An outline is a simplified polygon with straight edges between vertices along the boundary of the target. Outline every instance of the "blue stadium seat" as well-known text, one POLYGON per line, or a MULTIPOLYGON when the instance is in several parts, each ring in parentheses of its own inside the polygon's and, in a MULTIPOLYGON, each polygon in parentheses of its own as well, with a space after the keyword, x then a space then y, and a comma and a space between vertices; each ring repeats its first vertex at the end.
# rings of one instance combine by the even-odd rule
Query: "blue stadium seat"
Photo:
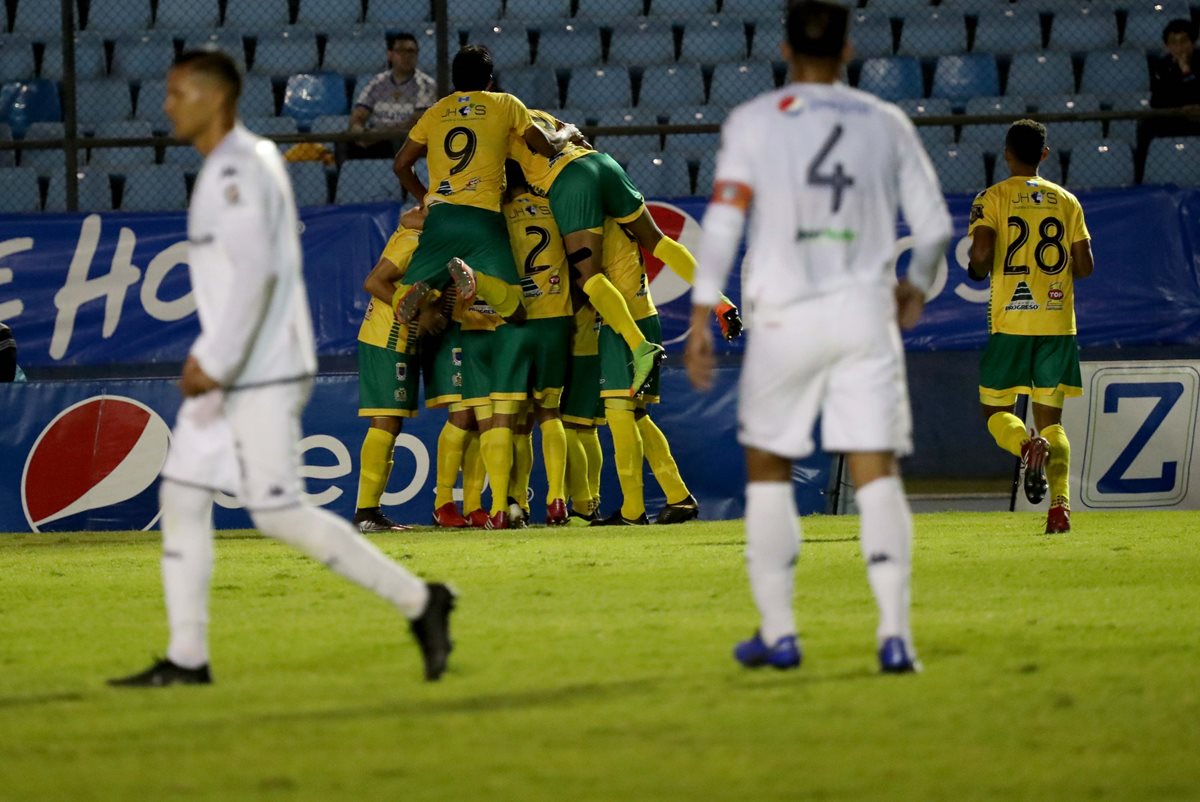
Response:
POLYGON ((717 10, 717 0, 650 0, 649 14, 664 17, 676 19, 684 19, 715 14, 717 10))
POLYGON ((276 103, 271 81, 269 77, 262 75, 246 75, 243 79, 243 86, 238 105, 239 115, 243 117, 267 117, 276 115, 276 103))
POLYGON ((307 130, 313 119, 321 115, 344 114, 348 112, 348 107, 344 81, 339 74, 326 72, 295 74, 288 78, 283 103, 282 113, 295 119, 301 130, 307 130))
POLYGON ((164 149, 163 164, 176 166, 189 175, 196 175, 203 165, 204 158, 196 149, 190 146, 172 146, 164 149))
MULTIPOLYGON (((380 24, 402 30, 414 27, 412 23, 429 19, 429 5, 424 3, 415 3, 410 0, 368 0, 365 18, 365 22, 369 24, 380 24)), ((494 16, 498 16, 498 3, 496 7, 494 16)))
POLYGON ((321 163, 313 161, 289 162, 287 167, 297 205, 301 207, 324 205, 328 204, 328 185, 326 169, 321 163))
MULTIPOLYGON (((290 117, 272 117, 251 117, 243 118, 242 122, 249 131, 267 138, 275 135, 298 134, 298 127, 295 120, 290 117)), ((291 144, 280 144, 281 152, 289 148, 291 144)))
MULTIPOLYGON (((595 146, 613 156, 617 161, 624 162, 632 155, 643 153, 656 153, 660 151, 660 137, 656 134, 642 134, 640 135, 618 135, 598 137, 598 142, 592 142, 595 146)), ((659 122, 654 114, 645 110, 628 108, 629 109, 610 109, 599 112, 596 117, 596 126, 628 126, 655 125, 659 122)))
POLYGON ((637 106, 643 110, 664 111, 680 105, 698 105, 705 102, 705 93, 703 75, 699 65, 669 65, 647 67, 643 74, 637 106))
POLYGON ((780 12, 787 4, 778 0, 723 0, 721 8, 722 15, 730 17, 737 17, 743 19, 749 19, 763 17, 780 12))
MULTIPOLYGON (((345 132, 348 128, 350 119, 349 115, 321 115, 314 119, 310 126, 310 131, 315 134, 345 132)), ((322 144, 332 153, 337 152, 338 146, 332 142, 326 142, 322 144)))
POLYGON ((1009 120, 1005 123, 964 125, 960 135, 960 142, 980 146, 986 151, 995 152, 1002 149, 1006 134, 1011 122, 1027 116, 1027 100, 1012 95, 1004 96, 973 97, 966 102, 965 113, 969 115, 1007 115, 1009 120))
POLYGON ((1120 0, 1119 7, 1131 15, 1149 13, 1155 13, 1162 14, 1165 18, 1163 22, 1164 26, 1169 19, 1180 18, 1187 19, 1191 13, 1189 0, 1120 0))
POLYGON ((621 23, 632 18, 644 15, 644 0, 579 0, 576 18, 591 20, 598 24, 609 26, 621 23))
POLYGON ((17 3, 15 17, 12 30, 14 33, 29 34, 39 38, 60 37, 62 31, 61 0, 21 0, 17 3))
POLYGON ((0 83, 27 80, 35 78, 36 74, 33 50, 31 41, 20 35, 5 35, 0 40, 0 83))
POLYGON ((895 16, 900 16, 926 8, 931 4, 926 0, 871 0, 867 4, 867 10, 873 13, 880 13, 895 16))
POLYGON ((529 66, 531 57, 529 35, 524 25, 504 23, 471 30, 467 37, 468 43, 485 45, 491 51, 495 69, 500 70, 510 68, 519 68, 529 66))
POLYGON ((667 135, 663 152, 690 161, 698 162, 708 156, 718 152, 720 144, 720 133, 697 133, 693 134, 671 134, 667 135))
MULTIPOLYGON (((1101 107, 1117 111, 1143 111, 1150 110, 1149 93, 1134 93, 1130 94, 1118 94, 1101 96, 1101 107)), ((1131 119, 1124 120, 1111 120, 1107 122, 1105 139, 1118 140, 1132 145, 1138 141, 1137 132, 1138 121, 1131 119)))
POLYGON ((1162 38, 1162 33, 1166 25, 1172 18, 1164 12, 1152 12, 1130 13, 1126 20, 1121 47, 1139 49, 1157 54, 1161 51, 1163 45, 1162 38))
POLYGON ((120 207, 122 211, 157 211, 186 209, 188 201, 186 182, 183 169, 174 164, 161 164, 133 169, 126 174, 120 207))
POLYGON ((223 23, 225 28, 237 31, 266 31, 284 29, 290 22, 288 0, 228 0, 223 23))
MULTIPOLYGON (((1076 143, 1101 139, 1103 135, 1103 124, 1097 120, 1047 123, 1049 146, 1055 149, 1073 151, 1073 147, 1076 143)), ((1031 102, 1039 113, 1084 113, 1100 111, 1100 101, 1095 95, 1066 95, 1036 98, 1031 102)))
POLYGON ((695 185, 695 195, 707 198, 711 196, 715 175, 715 164, 716 154, 712 153, 702 157, 699 162, 695 185))
POLYGON ((1200 186, 1200 137, 1158 138, 1151 140, 1147 150, 1142 183, 1149 184, 1170 184, 1193 187, 1200 186))
POLYGON ((775 87, 774 75, 770 64, 763 62, 740 64, 719 64, 714 68, 709 95, 709 104, 730 107, 735 106, 765 92, 772 91, 775 87))
POLYGON ((1112 187, 1124 187, 1133 185, 1135 178, 1133 152, 1130 143, 1111 140, 1099 140, 1079 143, 1072 149, 1068 177, 1070 185, 1073 189, 1112 187))
POLYGON ((646 198, 687 196, 692 194, 689 167, 686 160, 666 153, 633 155, 629 158, 626 171, 630 179, 646 198))
POLYGON ((251 71, 263 75, 282 76, 316 71, 318 67, 318 52, 315 34, 292 30, 275 33, 268 33, 258 36, 251 71))
MULTIPOLYGON (((78 210, 84 212, 106 212, 112 210, 113 193, 109 173, 103 169, 90 168, 76 172, 78 182, 77 203, 78 210)), ((63 171, 50 175, 44 210, 48 212, 67 212, 66 193, 66 178, 63 171)))
POLYGON ((89 31, 108 33, 124 33, 144 31, 150 27, 152 22, 150 3, 146 0, 90 0, 85 29, 89 31))
POLYGON ((645 19, 636 23, 613 27, 611 35, 607 63, 617 65, 626 65, 633 64, 644 65, 673 63, 675 59, 675 40, 674 33, 670 25, 661 20, 645 19))
POLYGON ((973 47, 974 52, 1001 53, 1017 53, 1038 50, 1042 47, 1042 31, 1041 22, 1037 13, 1014 6, 999 7, 978 16, 973 47))
POLYGON ((1073 9, 1061 9, 1054 14, 1050 33, 1049 46, 1056 50, 1079 51, 1116 47, 1118 40, 1117 17, 1110 11, 1084 6, 1073 9))
POLYGON ((981 16, 1010 6, 1009 0, 941 0, 939 7, 944 9, 951 10, 970 15, 977 15, 981 16))
POLYGON ((1112 93, 1133 93, 1149 91, 1149 70, 1145 54, 1139 50, 1125 49, 1126 50, 1097 51, 1086 53, 1080 91, 1091 94, 1112 93))
MULTIPOLYGON (((897 105, 911 118, 915 119, 934 116, 950 116, 953 112, 952 104, 947 99, 931 98, 929 99, 912 99, 899 101, 897 105)), ((926 125, 916 127, 918 135, 927 149, 934 146, 945 146, 955 143, 955 131, 953 125, 942 125, 930 126, 926 125)))
POLYGON ((147 32, 136 36, 119 38, 113 44, 112 72, 113 76, 131 79, 157 79, 163 77, 175 59, 175 45, 169 34, 147 32))
MULTIPOLYGON (((65 152, 58 148, 53 149, 36 149, 22 150, 20 158, 21 166, 31 168, 40 176, 48 176, 65 171, 65 152)), ((62 139, 64 135, 64 125, 60 122, 37 122, 28 126, 23 138, 27 141, 40 141, 62 139)))
POLYGON ((45 80, 33 80, 4 83, 0 88, 0 123, 7 124, 16 138, 22 138, 31 125, 40 122, 60 121, 62 117, 57 88, 53 82, 45 80))
MULTIPOLYGON (((76 36, 75 53, 75 78, 98 78, 106 75, 106 59, 103 40, 96 34, 81 33, 76 36)), ((42 60, 40 78, 56 81, 64 80, 61 40, 56 38, 45 45, 42 60)))
POLYGON ((335 200, 338 205, 387 201, 399 202, 403 200, 403 193, 392 169, 392 159, 364 159, 344 162, 337 178, 335 200))
MULTIPOLYGON (((148 165, 155 163, 155 150, 153 146, 143 147, 91 148, 88 163, 92 166, 100 165, 123 168, 131 166, 148 165)), ((127 120, 98 124, 95 133, 96 138, 104 139, 109 138, 115 139, 148 138, 154 134, 150 122, 138 120, 127 120)))
POLYGON ((163 109, 165 98, 165 79, 155 79, 141 81, 136 96, 134 119, 148 122, 155 133, 162 133, 169 132, 171 127, 163 109))
POLYGON ((689 125, 710 124, 721 125, 728 115, 728 109, 722 107, 707 105, 693 105, 691 106, 678 106, 671 108, 668 112, 669 121, 673 124, 689 125))
MULTIPOLYGON (((600 109, 605 108, 623 108, 633 106, 629 72, 626 67, 618 65, 592 69, 586 68, 572 69, 567 89, 567 103, 600 109)), ((681 99, 680 103, 687 102, 681 99)))
MULTIPOLYGON (((1061 166, 1061 154, 1051 146, 1050 152, 1044 160, 1038 165, 1038 173, 1042 178, 1062 186, 1064 181, 1061 166)), ((1003 143, 999 147, 985 148, 985 150, 992 152, 995 158, 994 174, 992 178, 992 183, 998 183, 1012 176, 1003 157, 1003 143)))
MULTIPOLYGON (((893 53, 893 35, 891 23, 885 19, 880 21, 867 22, 851 27, 850 36, 856 58, 890 57, 893 53)), ((760 35, 756 32, 753 51, 756 57, 762 57, 764 46, 776 51, 771 60, 779 62, 782 58, 778 49, 785 33, 781 30, 768 37, 769 45, 760 46, 760 35)))
POLYGON ((939 10, 917 12, 908 14, 904 18, 897 52, 901 55, 909 55, 924 58, 963 53, 967 50, 967 37, 965 19, 961 13, 948 12, 939 10))
POLYGON ((121 79, 92 79, 77 82, 76 97, 76 111, 79 127, 86 131, 92 131, 99 122, 126 120, 132 117, 132 102, 129 83, 121 79))
POLYGON ((976 193, 988 187, 986 168, 982 150, 978 145, 960 144, 947 146, 943 148, 931 148, 928 152, 936 172, 943 191, 949 193, 976 193))
POLYGON ((601 41, 599 29, 591 22, 573 22, 564 24, 548 23, 542 25, 537 50, 537 65, 548 66, 559 68, 592 66, 601 63, 601 41))
MULTIPOLYGON (((16 165, 15 156, 15 151, 10 150, 0 151, 0 167, 12 167, 16 165)), ((11 129, 7 124, 0 124, 0 142, 10 143, 14 141, 11 129)))
POLYGON ((592 109, 577 107, 564 107, 564 108, 553 111, 554 116, 561 121, 572 123, 583 129, 586 125, 594 125, 596 120, 602 114, 608 113, 608 110, 600 111, 592 109))
MULTIPOLYGON (((448 19, 453 23, 461 24, 469 21, 471 24, 484 23, 495 21, 501 17, 502 9, 502 0, 447 0, 447 11, 448 19)), ((411 6, 420 6, 429 7, 424 3, 411 3, 411 6)), ((411 7, 406 16, 412 16, 413 12, 411 7)))
MULTIPOLYGON (((513 69, 497 72, 499 87, 502 91, 517 95, 529 108, 554 109, 559 108, 559 91, 557 78, 554 71, 549 68, 533 67, 521 69, 513 69)), ((596 98, 585 101, 588 105, 614 105, 610 103, 598 103, 596 98)), ((628 93, 628 74, 625 73, 626 93, 628 93)))
MULTIPOLYGON (((564 19, 570 16, 571 0, 507 0, 505 7, 505 18, 511 20, 524 20, 529 22, 546 23, 556 19, 564 19)), ((469 0, 470 4, 474 7, 478 4, 476 0, 469 0)), ((473 7, 472 15, 478 12, 473 7)))
POLYGON ((361 12, 361 0, 300 0, 297 18, 297 25, 306 26, 321 32, 334 33, 343 31, 359 23, 361 12))
POLYGON ((862 64, 857 85, 859 89, 872 93, 885 100, 894 101, 911 98, 918 98, 924 95, 920 63, 913 57, 871 58, 862 64))
POLYGON ((1074 72, 1069 54, 1058 52, 1046 53, 1019 53, 1014 55, 1010 65, 1005 93, 1024 96, 1031 95, 1069 94, 1074 93, 1075 83, 1074 72))
POLYGON ((242 72, 246 72, 246 64, 244 43, 241 34, 235 31, 211 31, 189 35, 186 39, 183 47, 184 51, 197 49, 204 50, 218 50, 233 58, 242 72))
POLYGON ((388 68, 387 59, 387 44, 384 38, 373 35, 359 36, 343 34, 329 37, 324 50, 323 69, 345 75, 356 75, 361 73, 380 72, 388 68))
POLYGON ((953 103, 964 103, 971 97, 999 95, 999 85, 996 59, 991 54, 972 54, 970 55, 955 55, 939 57, 934 74, 931 96, 949 99, 953 103))
POLYGON ((6 190, 0 194, 0 213, 5 214, 36 213, 41 211, 40 191, 37 174, 29 167, 6 167, 0 169, 0 183, 6 190))
POLYGON ((158 0, 155 22, 155 29, 169 31, 208 30, 218 27, 220 20, 220 10, 218 0, 158 0))
POLYGON ((685 26, 681 46, 680 61, 688 63, 703 63, 710 64, 745 60, 747 52, 747 43, 744 25, 739 21, 732 21, 718 17, 703 20, 697 20, 685 26))

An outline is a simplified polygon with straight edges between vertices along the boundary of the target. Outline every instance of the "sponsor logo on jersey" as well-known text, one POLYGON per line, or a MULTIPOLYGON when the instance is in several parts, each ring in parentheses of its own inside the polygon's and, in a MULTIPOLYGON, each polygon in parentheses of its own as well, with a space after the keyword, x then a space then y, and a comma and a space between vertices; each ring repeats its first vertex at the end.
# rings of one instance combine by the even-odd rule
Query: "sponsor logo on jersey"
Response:
POLYGON ((523 291, 524 298, 534 298, 541 297, 543 293, 532 276, 525 276, 521 278, 521 284, 523 291))
POLYGON ((1004 308, 1008 311, 1037 311, 1040 307, 1035 301, 1031 290, 1025 281, 1020 281, 1017 286, 1009 302, 1004 308))
POLYGON ((436 190, 436 194, 449 195, 453 193, 453 190, 448 179, 444 179, 439 184, 436 190))
POLYGON ((969 223, 973 223, 983 219, 984 213, 983 206, 980 204, 973 204, 971 208, 969 219, 969 223))
POLYGON ((1046 306, 1047 311, 1055 311, 1062 310, 1064 306, 1065 293, 1062 287, 1062 282, 1052 282, 1048 291, 1048 300, 1046 306))
POLYGON ((803 113, 806 104, 803 98, 789 94, 779 101, 778 106, 780 111, 790 116, 796 116, 803 113))
MULTIPOLYGON (((487 107, 483 104, 470 104, 448 109, 443 113, 442 119, 462 118, 460 119, 471 118, 486 117, 487 113, 487 107)), ((459 103, 469 103, 470 98, 459 98, 459 103)))
POLYGON ((406 402, 408 397, 407 389, 402 387, 403 388, 398 388, 395 392, 395 400, 398 402, 406 402))
POLYGON ((99 395, 74 404, 57 414, 39 435, 27 457, 22 473, 21 494, 25 518, 33 531, 104 530, 148 529, 159 519, 158 474, 166 458, 170 437, 169 429, 160 416, 141 402, 122 396, 99 395))
POLYGON ((548 279, 548 292, 551 294, 561 294, 562 290, 560 275, 551 275, 548 279))

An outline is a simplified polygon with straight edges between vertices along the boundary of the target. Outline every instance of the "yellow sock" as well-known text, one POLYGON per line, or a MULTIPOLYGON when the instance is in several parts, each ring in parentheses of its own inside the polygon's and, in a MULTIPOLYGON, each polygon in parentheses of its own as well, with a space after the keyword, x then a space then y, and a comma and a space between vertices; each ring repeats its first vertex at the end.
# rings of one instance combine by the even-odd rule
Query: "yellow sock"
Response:
POLYGON ((522 294, 519 289, 497 278, 476 271, 475 275, 477 288, 477 296, 490 305, 502 317, 507 317, 512 314, 521 303, 522 294))
POLYGON ((1020 418, 1009 412, 999 412, 992 415, 987 422, 987 428, 1001 448, 1018 457, 1021 457, 1021 446, 1030 439, 1024 425, 1020 418))
POLYGON ((1069 507, 1070 444, 1065 431, 1061 424, 1055 424, 1041 430, 1040 434, 1047 440, 1050 446, 1050 456, 1045 469, 1052 504, 1069 507))
POLYGON ((507 501, 513 458, 513 434, 511 428, 494 426, 481 435, 480 442, 481 455, 491 487, 492 499, 491 511, 493 515, 501 511, 507 511, 507 501))
POLYGON ((463 461, 463 510, 464 514, 478 510, 482 508, 482 494, 486 476, 486 472, 481 453, 481 435, 477 432, 469 432, 469 437, 464 448, 463 461))
POLYGON ((359 509, 378 507, 393 466, 393 455, 395 436, 381 429, 372 427, 367 430, 360 452, 360 473, 357 503, 359 509))
POLYGON ((684 483, 665 436, 647 414, 638 421, 638 428, 643 441, 645 457, 656 479, 662 488, 668 503, 679 503, 691 494, 684 483))
POLYGON ((603 463, 603 455, 598 434, 598 430, 595 426, 590 428, 578 430, 578 437, 587 455, 588 482, 593 502, 592 511, 596 510, 600 503, 600 482, 603 463))
POLYGON ((664 235, 654 249, 653 255, 658 258, 680 277, 690 285, 694 283, 695 274, 697 263, 695 258, 689 250, 680 243, 664 235))
POLYGON ((566 462, 565 479, 573 509, 585 514, 590 512, 592 501, 592 492, 589 483, 589 467, 587 453, 579 436, 580 429, 566 428, 564 432, 566 447, 566 462))
POLYGON ((567 440, 564 426, 560 418, 553 418, 540 423, 543 458, 548 482, 547 502, 566 498, 565 477, 567 458, 567 440))
POLYGON ((643 467, 644 454, 642 438, 635 420, 632 403, 617 399, 606 399, 606 414, 614 445, 614 459, 623 496, 622 515, 628 519, 638 518, 645 512, 643 486, 643 467))
POLYGON ((439 436, 437 446, 437 463, 435 493, 435 509, 453 501, 453 492, 463 460, 466 443, 470 433, 446 421, 439 436))
POLYGON ((522 508, 527 510, 529 505, 529 482, 533 464, 532 433, 513 433, 514 454, 512 468, 510 474, 510 484, 508 494, 514 498, 522 508))
POLYGON ((600 273, 588 279, 583 288, 593 306, 608 325, 621 335, 630 349, 634 350, 647 340, 632 317, 625 299, 607 277, 600 273))

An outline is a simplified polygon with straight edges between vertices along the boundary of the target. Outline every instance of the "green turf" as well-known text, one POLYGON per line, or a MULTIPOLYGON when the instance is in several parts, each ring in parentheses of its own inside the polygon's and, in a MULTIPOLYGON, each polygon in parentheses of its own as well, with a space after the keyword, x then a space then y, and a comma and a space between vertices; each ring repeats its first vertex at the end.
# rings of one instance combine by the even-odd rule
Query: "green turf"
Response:
POLYGON ((428 576, 451 579, 462 593, 451 672, 438 685, 421 682, 418 655, 392 609, 280 545, 238 532, 219 541, 211 612, 215 686, 142 691, 107 689, 102 679, 144 668, 165 642, 155 534, 0 535, 0 800, 618 800, 945 800, 1198 799, 1200 792, 1200 514, 1168 513, 1077 514, 1071 536, 1042 537, 1037 516, 993 513, 918 516, 913 620, 925 674, 885 678, 874 673, 874 609, 858 551, 855 518, 807 518, 795 600, 807 658, 799 672, 739 670, 728 651, 756 625, 742 567, 742 531, 738 521, 640 529, 406 534, 376 538, 385 551, 428 576))

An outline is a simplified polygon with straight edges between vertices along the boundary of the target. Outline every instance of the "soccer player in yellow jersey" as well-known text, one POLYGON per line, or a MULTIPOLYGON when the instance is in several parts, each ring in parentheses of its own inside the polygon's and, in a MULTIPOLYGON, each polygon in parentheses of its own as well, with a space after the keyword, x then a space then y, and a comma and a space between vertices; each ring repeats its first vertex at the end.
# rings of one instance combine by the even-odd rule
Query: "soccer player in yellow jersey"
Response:
POLYGON ((601 368, 599 350, 599 320, 595 311, 579 294, 572 293, 577 306, 570 368, 561 406, 567 441, 567 487, 571 501, 571 510, 568 523, 572 525, 587 525, 599 519, 600 495, 600 477, 603 459, 597 427, 605 423, 604 403, 600 396, 601 368))
POLYGON ((1079 202, 1070 192, 1038 175, 1038 165, 1048 154, 1045 126, 1032 120, 1017 120, 1008 130, 1003 154, 1012 176, 978 194, 970 212, 969 233, 972 238, 968 273, 977 282, 991 276, 989 340, 981 362, 980 398, 988 428, 1000 447, 1021 458, 1025 468, 1024 491, 1030 503, 1038 504, 1050 490, 1051 502, 1045 532, 1069 532, 1069 473, 1070 445, 1061 423, 1064 398, 1082 395, 1074 309, 1074 280, 1090 276, 1094 266, 1089 234, 1079 202), (1030 396, 1037 434, 1027 433, 1023 421, 1013 414, 1018 393, 1030 396))

